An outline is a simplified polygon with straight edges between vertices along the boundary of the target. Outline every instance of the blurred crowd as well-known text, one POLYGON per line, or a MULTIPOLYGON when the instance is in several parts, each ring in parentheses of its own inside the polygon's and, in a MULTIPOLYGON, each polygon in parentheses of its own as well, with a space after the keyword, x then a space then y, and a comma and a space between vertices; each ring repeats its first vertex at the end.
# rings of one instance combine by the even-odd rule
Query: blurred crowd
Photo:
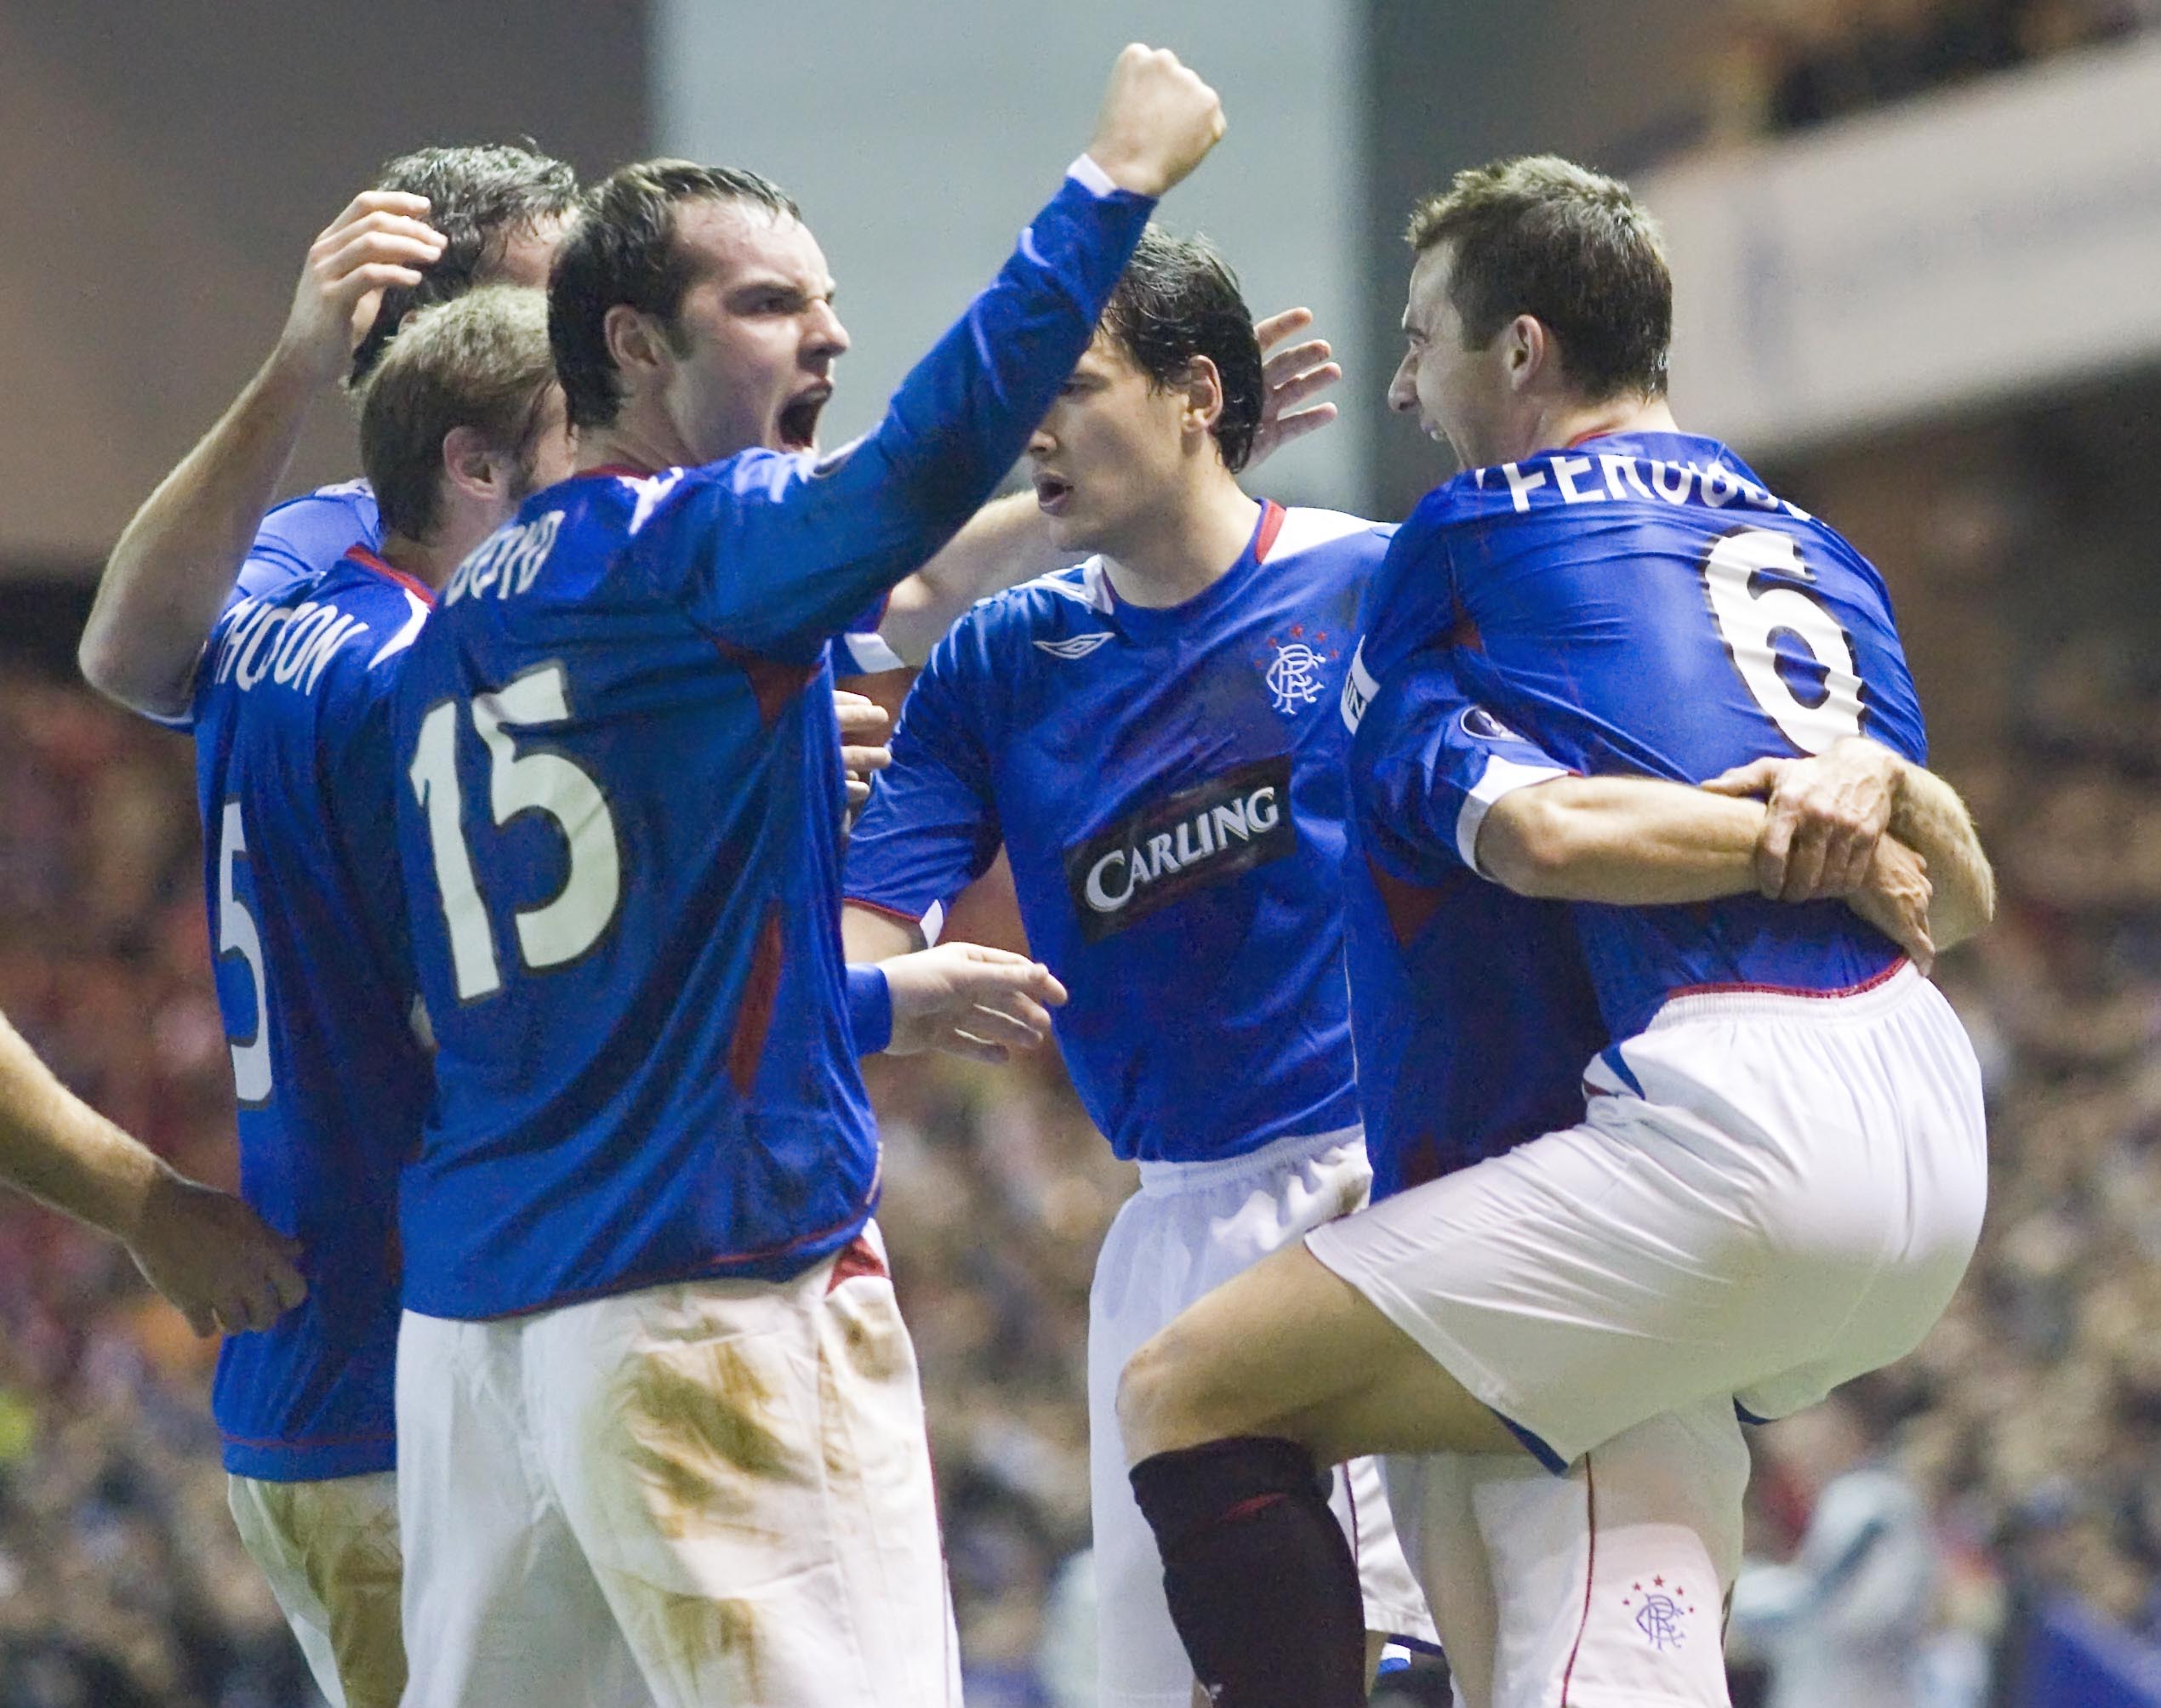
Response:
POLYGON ((2156 19, 2154 0, 1728 0, 1708 36, 1700 139, 1713 145, 1791 132, 2094 43, 2130 36, 2156 19))
MULTIPOLYGON (((1912 1581, 1876 1597, 1905 1657, 1927 1653, 1941 1682, 1913 1702, 1978 1708, 1990 1670, 2009 1688, 2024 1611, 2068 1589, 2120 1624, 2161 1637, 2161 687, 2148 651, 2108 634, 2063 645, 2036 673, 2010 740, 1987 762, 1953 774, 1972 797, 1998 858, 2004 898, 1998 925, 1940 971, 1981 1050, 1991 1101, 1995 1194, 1980 1257, 1948 1317, 1913 1358, 1852 1392, 1827 1417, 1761 1432, 1750 1545, 1767 1562, 1793 1554, 1832 1483, 1861 1468, 1898 1478, 1930 1541, 1912 1581)), ((207 1409, 212 1346, 195 1341, 110 1248, 20 1201, 0 1198, 0 1708, 302 1708, 314 1699, 275 1608, 232 1534, 207 1409)), ((1025 1708, 1064 1699, 1041 1656, 1071 1652, 1073 1559, 1088 1537, 1082 1352, 1092 1252, 1131 1182, 1075 1102, 1053 1053, 1018 1068, 872 1062, 888 1159, 883 1221, 922 1363, 973 1708, 1025 1708)), ((0 1006, 77 1088, 188 1170, 231 1180, 229 1065, 210 988, 187 744, 105 708, 80 687, 10 667, 0 692, 0 1006)))

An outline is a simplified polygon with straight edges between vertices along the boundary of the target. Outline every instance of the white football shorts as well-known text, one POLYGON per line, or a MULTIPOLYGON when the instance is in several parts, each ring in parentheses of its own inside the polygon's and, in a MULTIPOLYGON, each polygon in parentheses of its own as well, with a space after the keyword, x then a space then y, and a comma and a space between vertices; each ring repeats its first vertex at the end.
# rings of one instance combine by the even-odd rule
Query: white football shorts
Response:
POLYGON ((1935 986, 1905 965, 1856 991, 1822 996, 1737 989, 1683 995, 1665 1004, 1645 1030, 1592 1062, 1584 1121, 1314 1231, 1307 1245, 1514 1429, 1556 1471, 1645 1420, 1723 1396, 1753 1420, 1784 1415, 1912 1350, 1948 1302, 1977 1242, 1986 1193, 1985 1133, 1979 1070, 1963 1028, 1935 986))
POLYGON ((401 1621, 402 1557, 395 1476, 385 1472, 342 1477, 289 1482, 229 1477, 228 1502, 244 1547, 263 1572, 322 1694, 333 1708, 397 1708, 408 1675, 401 1621))
MULTIPOLYGON (((1092 1283, 1088 1361, 1094 1572, 1098 1601, 1098 1695, 1104 1708, 1190 1708, 1192 1668, 1169 1615, 1157 1543, 1133 1499, 1115 1405, 1120 1375, 1133 1352, 1200 1296, 1321 1223, 1365 1204, 1371 1176, 1358 1129, 1285 1139, 1237 1158, 1203 1164, 1142 1163, 1140 1190, 1120 1210, 1106 1235, 1092 1283)), ((1434 1642, 1432 1621, 1396 1540, 1377 1462, 1368 1458, 1337 1469, 1333 1505, 1359 1563, 1369 1629, 1434 1642)))
POLYGON ((1523 1455, 1391 1456, 1384 1461, 1388 1492, 1405 1551, 1424 1587, 1450 1662, 1457 1708, 1729 1708, 1722 1638, 1725 1608, 1742 1561, 1742 1509, 1750 1459, 1730 1400, 1714 1397, 1633 1426, 1585 1454, 1559 1478, 1523 1455))
POLYGON ((617 1708, 622 1705, 818 1708, 837 1702, 959 1708, 958 1657, 936 1513, 916 1365, 874 1227, 841 1254, 784 1283, 715 1280, 666 1284, 505 1320, 466 1323, 406 1313, 398 1352, 399 1494, 408 1558, 404 1614, 412 1674, 404 1708, 617 1708))

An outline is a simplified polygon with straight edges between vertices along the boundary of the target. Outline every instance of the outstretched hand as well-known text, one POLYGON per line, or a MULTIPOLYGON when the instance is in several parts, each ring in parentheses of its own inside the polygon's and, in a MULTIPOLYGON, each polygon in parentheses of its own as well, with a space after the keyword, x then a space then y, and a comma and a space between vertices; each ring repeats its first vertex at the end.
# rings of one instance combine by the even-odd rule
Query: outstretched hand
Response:
POLYGON ((140 1271, 153 1287, 184 1315, 195 1334, 238 1333, 263 1329, 306 1296, 307 1285, 297 1266, 298 1244, 265 1225, 248 1205, 230 1194, 168 1171, 160 1175, 124 1243, 140 1271))
POLYGON ((1252 470, 1278 449, 1331 424, 1337 418, 1337 406, 1332 401, 1312 403, 1308 401, 1341 381, 1343 373, 1326 339, 1310 339, 1286 344, 1286 341, 1312 326, 1314 316, 1308 307, 1293 307, 1256 322, 1255 332, 1263 358, 1263 390, 1262 414, 1245 467, 1252 470))
POLYGON ((339 377, 373 322, 386 288, 419 284, 424 270, 441 257, 446 239, 425 222, 430 207, 425 197, 397 191, 368 191, 356 196, 316 238, 310 249, 279 344, 281 356, 302 366, 316 382, 327 385, 339 377))
POLYGON ((892 1001, 892 1027, 887 1053, 904 1056, 932 1050, 989 1062, 1005 1062, 1013 1051, 1037 1049, 1048 1034, 1051 1021, 1047 1010, 1067 1000, 1065 988, 1041 965, 1008 951, 963 942, 951 942, 881 961, 892 1001))

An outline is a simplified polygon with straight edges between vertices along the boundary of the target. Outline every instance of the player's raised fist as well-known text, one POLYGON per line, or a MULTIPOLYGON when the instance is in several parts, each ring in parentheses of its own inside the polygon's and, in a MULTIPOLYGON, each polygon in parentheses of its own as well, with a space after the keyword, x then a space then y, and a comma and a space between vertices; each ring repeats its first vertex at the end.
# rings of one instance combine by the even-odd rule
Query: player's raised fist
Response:
POLYGON ((1088 154, 1120 187, 1149 196, 1160 196, 1188 175, 1224 134, 1225 121, 1217 94, 1170 52, 1135 43, 1125 48, 1114 65, 1088 154))

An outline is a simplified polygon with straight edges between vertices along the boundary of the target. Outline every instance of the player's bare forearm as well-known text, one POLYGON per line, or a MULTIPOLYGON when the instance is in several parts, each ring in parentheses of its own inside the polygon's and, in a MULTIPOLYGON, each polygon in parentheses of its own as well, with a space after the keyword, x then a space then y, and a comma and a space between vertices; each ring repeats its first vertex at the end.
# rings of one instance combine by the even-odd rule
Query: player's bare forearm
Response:
POLYGON ((984 506, 939 552, 892 589, 879 635, 909 667, 920 668, 949 627, 978 600, 1074 562, 1074 555, 1058 549, 1032 492, 1021 492, 999 498, 984 506))
POLYGON ((242 1201, 181 1176, 65 1087, 7 1022, 0 1016, 0 1181, 118 1239, 154 1288, 185 1315, 197 1334, 262 1329, 306 1295, 295 1244, 268 1227, 242 1201))
POLYGON ((85 680, 108 697, 138 711, 171 716, 185 709, 194 667, 291 458, 320 384, 302 366, 284 358, 282 349, 263 365, 216 424, 154 490, 127 527, 107 561, 77 652, 85 680))
POLYGON ((418 284, 423 267, 441 255, 443 239, 425 223, 426 200, 401 192, 368 191, 356 197, 311 245, 277 346, 223 416, 144 502, 109 557, 77 652, 83 675, 99 691, 137 710, 168 717, 185 711, 194 667, 284 474, 313 401, 339 375, 390 286, 418 284))
POLYGON ((924 948, 925 940, 921 930, 890 914, 852 902, 843 907, 841 924, 845 959, 852 963, 877 963, 924 948))
POLYGON ((1480 827, 1475 851, 1481 867, 1502 885, 1525 896, 1625 906, 1659 905, 1711 901, 1755 891, 1753 856, 1765 814, 1761 803, 1716 795, 1682 784, 1643 777, 1558 777, 1515 790, 1491 806, 1480 827))
POLYGON ((3 1016, 0 1018, 0 1181, 55 1209, 123 1240, 133 1237, 157 1178, 165 1169, 155 1155, 66 1090, 3 1016))
POLYGON ((1948 948, 1976 934, 1993 920, 1996 897, 1993 869, 1964 804, 1953 787, 1931 771, 1909 763, 1902 767, 1890 821, 1890 833, 1913 849, 1926 863, 1933 893, 1929 915, 1931 935, 1939 948, 1948 948))

